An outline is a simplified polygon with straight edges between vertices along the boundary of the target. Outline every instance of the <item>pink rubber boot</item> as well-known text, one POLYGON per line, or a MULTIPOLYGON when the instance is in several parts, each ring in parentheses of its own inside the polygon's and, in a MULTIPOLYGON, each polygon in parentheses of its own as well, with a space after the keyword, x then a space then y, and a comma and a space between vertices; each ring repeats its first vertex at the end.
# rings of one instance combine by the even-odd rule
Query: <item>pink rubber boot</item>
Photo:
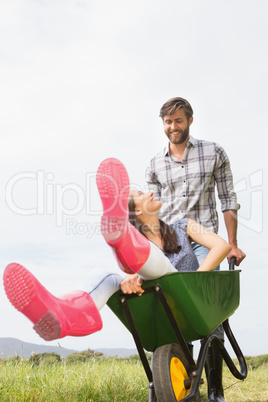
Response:
POLYGON ((103 161, 98 168, 96 180, 103 207, 103 215, 101 221, 101 227, 102 233, 106 241, 113 249, 122 270, 127 273, 135 273, 140 270, 147 260, 150 254, 150 244, 147 238, 140 233, 129 221, 128 201, 129 195, 129 180, 127 172, 123 164, 118 159, 110 158, 103 161))
POLYGON ((34 329, 41 337, 47 341, 64 337, 68 335, 77 336, 82 336, 91 334, 102 329, 102 322, 100 314, 92 299, 89 294, 83 291, 75 291, 57 298, 47 291, 33 275, 24 267, 16 263, 12 263, 7 266, 4 272, 4 286, 8 299, 15 308, 22 313, 34 323, 34 329))

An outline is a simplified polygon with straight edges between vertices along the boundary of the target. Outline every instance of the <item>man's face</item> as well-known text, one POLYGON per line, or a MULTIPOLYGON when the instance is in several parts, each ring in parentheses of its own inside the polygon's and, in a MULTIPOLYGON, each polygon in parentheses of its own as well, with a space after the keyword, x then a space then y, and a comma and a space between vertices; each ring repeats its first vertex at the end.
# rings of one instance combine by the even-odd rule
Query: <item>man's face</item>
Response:
POLYGON ((191 117, 188 122, 188 120, 183 109, 180 109, 172 115, 168 115, 164 116, 163 122, 164 124, 164 130, 171 143, 176 144, 181 144, 188 140, 189 136, 189 128, 193 121, 193 117, 191 117))

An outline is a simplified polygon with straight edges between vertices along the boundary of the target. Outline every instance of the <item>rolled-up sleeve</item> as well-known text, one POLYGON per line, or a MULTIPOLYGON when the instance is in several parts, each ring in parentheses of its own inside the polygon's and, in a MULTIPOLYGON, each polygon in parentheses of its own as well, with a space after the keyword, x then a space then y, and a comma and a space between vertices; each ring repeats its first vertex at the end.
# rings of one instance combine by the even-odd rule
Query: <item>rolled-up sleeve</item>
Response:
POLYGON ((228 157, 226 153, 218 144, 217 149, 217 163, 215 171, 215 180, 217 185, 218 195, 221 205, 221 211, 224 212, 230 210, 239 210, 240 206, 237 202, 237 196, 234 190, 233 179, 230 162, 228 157))

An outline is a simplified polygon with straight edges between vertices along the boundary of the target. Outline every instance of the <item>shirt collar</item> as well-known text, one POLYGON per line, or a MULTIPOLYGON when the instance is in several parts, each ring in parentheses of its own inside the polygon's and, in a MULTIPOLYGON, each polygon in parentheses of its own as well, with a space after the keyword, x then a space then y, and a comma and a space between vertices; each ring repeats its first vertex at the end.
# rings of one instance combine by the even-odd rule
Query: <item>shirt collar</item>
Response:
POLYGON ((193 137, 190 135, 190 137, 188 141, 187 146, 190 146, 191 145, 195 147, 198 143, 198 140, 193 137))
MULTIPOLYGON (((191 146, 195 147, 197 144, 198 140, 193 137, 190 135, 189 139, 187 143, 187 147, 191 147, 191 146)), ((164 149, 164 156, 170 156, 169 143, 169 141, 167 145, 164 149)))

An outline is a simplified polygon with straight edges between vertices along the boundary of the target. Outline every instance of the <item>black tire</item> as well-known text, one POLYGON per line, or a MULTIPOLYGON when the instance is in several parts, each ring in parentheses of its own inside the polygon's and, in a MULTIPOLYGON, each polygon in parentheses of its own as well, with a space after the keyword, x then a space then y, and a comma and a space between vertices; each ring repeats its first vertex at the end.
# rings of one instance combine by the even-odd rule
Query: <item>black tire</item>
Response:
POLYGON ((185 380, 189 379, 190 371, 189 365, 179 344, 167 344, 156 349, 153 355, 152 369, 153 375, 153 380, 156 396, 158 402, 169 402, 178 401, 184 398, 190 392, 185 388, 184 381, 185 380))

